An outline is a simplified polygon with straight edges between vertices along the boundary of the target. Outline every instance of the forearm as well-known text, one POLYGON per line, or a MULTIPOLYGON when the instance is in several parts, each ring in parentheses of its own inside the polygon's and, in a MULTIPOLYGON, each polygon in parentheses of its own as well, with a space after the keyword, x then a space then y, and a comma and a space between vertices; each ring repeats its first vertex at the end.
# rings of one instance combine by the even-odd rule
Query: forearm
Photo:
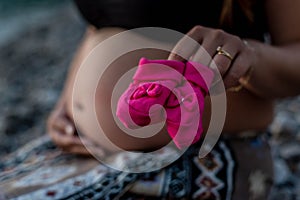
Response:
POLYGON ((300 94, 300 43, 294 43, 291 45, 273 46, 255 41, 249 39, 248 44, 253 48, 256 53, 257 57, 253 71, 249 83, 244 86, 254 93, 262 97, 267 98, 279 98, 283 97, 294 96, 300 94))

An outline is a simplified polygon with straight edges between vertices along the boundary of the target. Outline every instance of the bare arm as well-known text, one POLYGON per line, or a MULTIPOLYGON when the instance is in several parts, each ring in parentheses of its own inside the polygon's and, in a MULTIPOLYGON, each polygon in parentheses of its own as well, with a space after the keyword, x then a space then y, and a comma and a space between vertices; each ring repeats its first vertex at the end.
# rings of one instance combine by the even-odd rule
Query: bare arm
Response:
POLYGON ((257 57, 257 61, 250 82, 246 87, 252 91, 264 97, 270 98, 274 98, 292 96, 300 94, 300 14, 299 10, 300 6, 300 2, 293 0, 266 0, 266 9, 272 42, 272 46, 254 41, 249 41, 249 43, 255 50, 257 57))
POLYGON ((272 45, 249 39, 236 36, 225 32, 221 30, 200 26, 196 26, 187 33, 187 37, 182 38, 177 44, 170 55, 168 59, 181 60, 183 58, 177 55, 178 52, 186 58, 190 58, 207 66, 214 62, 223 78, 226 89, 236 86, 241 83, 249 90, 261 97, 270 99, 297 95, 300 94, 300 28, 299 24, 300 20, 300 2, 293 0, 266 0, 266 10, 267 18, 273 43, 272 45), (230 54, 232 58, 216 54, 216 50, 220 46, 230 54), (188 41, 192 38, 201 44, 202 48, 195 47, 192 43, 188 41), (253 68, 249 83, 242 81, 248 74, 251 68, 253 68), (243 42, 243 38, 248 41, 248 46, 243 42))

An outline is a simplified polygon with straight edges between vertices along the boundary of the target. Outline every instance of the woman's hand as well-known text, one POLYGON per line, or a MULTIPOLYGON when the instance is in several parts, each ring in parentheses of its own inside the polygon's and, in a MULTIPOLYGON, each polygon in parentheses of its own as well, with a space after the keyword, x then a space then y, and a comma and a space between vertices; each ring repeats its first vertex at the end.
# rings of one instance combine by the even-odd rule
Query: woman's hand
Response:
POLYGON ((200 26, 196 26, 191 30, 179 41, 170 54, 169 59, 174 60, 186 60, 186 58, 193 61, 201 63, 213 69, 218 69, 223 79, 224 83, 226 89, 238 86, 242 83, 242 79, 255 64, 257 59, 255 52, 252 48, 247 45, 247 42, 236 36, 225 32, 221 30, 217 29, 208 28, 200 26), (217 65, 214 68, 214 62, 217 65), (192 37, 195 41, 191 40, 192 37), (199 43, 201 46, 199 49, 199 43))
POLYGON ((65 101, 61 99, 56 106, 48 118, 47 127, 49 135, 56 144, 58 146, 67 152, 85 155, 89 155, 91 153, 86 149, 86 145, 89 145, 89 150, 98 155, 99 156, 104 156, 104 151, 85 138, 79 137, 76 131, 74 123, 72 119, 68 114, 66 110, 66 106, 65 101))

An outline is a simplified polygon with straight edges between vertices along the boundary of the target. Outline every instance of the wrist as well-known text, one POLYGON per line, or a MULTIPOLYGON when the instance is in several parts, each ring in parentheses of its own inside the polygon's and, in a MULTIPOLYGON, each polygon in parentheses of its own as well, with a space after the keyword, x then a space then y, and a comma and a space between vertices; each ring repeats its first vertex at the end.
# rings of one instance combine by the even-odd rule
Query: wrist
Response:
POLYGON ((243 87, 249 91, 257 96, 263 98, 267 98, 264 88, 266 86, 265 81, 266 81, 265 77, 268 72, 268 71, 265 67, 267 66, 264 62, 263 55, 263 51, 266 51, 263 47, 264 44, 258 41, 250 39, 246 39, 248 40, 244 40, 251 53, 251 58, 252 62, 249 69, 245 75, 245 76, 241 77, 239 81, 243 87))
POLYGON ((255 48, 253 43, 256 41, 250 40, 243 40, 244 43, 248 49, 249 55, 251 59, 251 63, 248 69, 245 74, 241 77, 239 79, 239 85, 234 87, 228 88, 227 91, 234 92, 238 92, 244 88, 249 90, 254 93, 257 93, 253 87, 251 85, 250 81, 252 78, 254 69, 257 64, 257 62, 259 55, 258 51, 255 48))
POLYGON ((256 95, 262 98, 275 98, 276 94, 274 90, 278 84, 278 78, 280 75, 280 70, 278 70, 278 64, 274 61, 274 57, 280 57, 278 53, 278 49, 268 44, 253 40, 247 40, 248 44, 251 48, 253 52, 253 64, 251 65, 253 69, 251 75, 250 79, 245 83, 247 83, 244 87, 256 95))

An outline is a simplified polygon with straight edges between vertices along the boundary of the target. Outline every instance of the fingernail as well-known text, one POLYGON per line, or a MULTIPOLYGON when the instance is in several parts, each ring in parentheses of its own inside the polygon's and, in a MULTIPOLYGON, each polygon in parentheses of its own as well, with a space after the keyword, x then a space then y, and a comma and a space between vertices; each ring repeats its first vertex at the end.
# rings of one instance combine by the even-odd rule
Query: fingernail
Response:
POLYGON ((72 126, 71 125, 67 125, 65 129, 66 134, 70 136, 74 134, 74 130, 72 126))

